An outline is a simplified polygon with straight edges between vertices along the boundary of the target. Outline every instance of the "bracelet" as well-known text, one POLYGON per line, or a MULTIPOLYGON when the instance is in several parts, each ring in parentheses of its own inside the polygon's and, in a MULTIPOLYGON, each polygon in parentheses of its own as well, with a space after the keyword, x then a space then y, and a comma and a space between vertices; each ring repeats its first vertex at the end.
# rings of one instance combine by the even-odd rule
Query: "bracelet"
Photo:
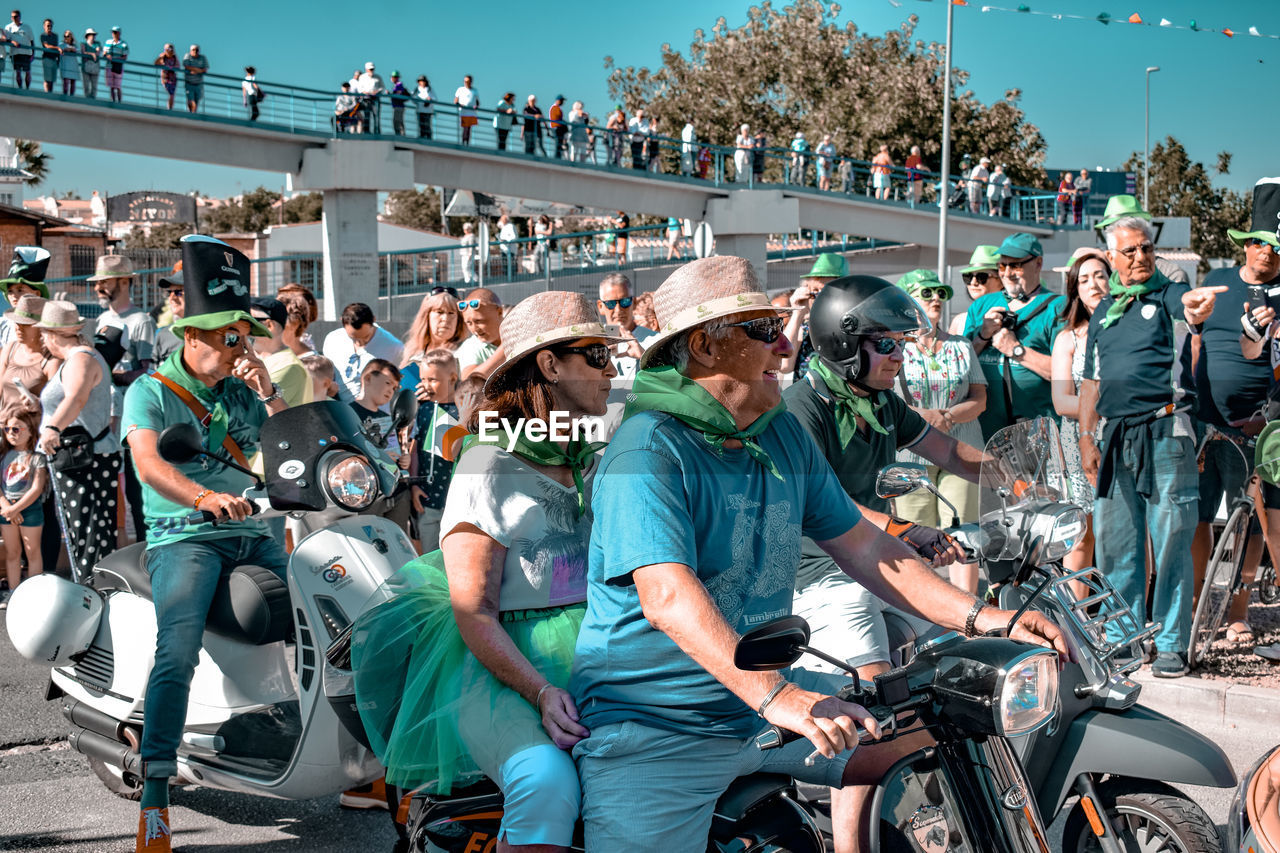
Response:
POLYGON ((201 502, 204 498, 213 493, 213 491, 207 488, 201 490, 194 499, 192 504, 194 509, 198 510, 201 502))
POLYGON ((535 706, 539 713, 542 713, 541 704, 541 698, 544 692, 553 686, 550 682, 548 682, 542 686, 536 695, 535 702, 535 706))
POLYGON ((977 336, 979 339, 985 342, 990 342, 994 336, 988 337, 982 335, 980 331, 978 331, 977 336))
POLYGON ((987 606, 982 600, 976 600, 967 615, 964 626, 964 635, 967 637, 975 637, 977 634, 976 625, 976 621, 980 613, 987 606))
POLYGON ((47 424, 44 428, 55 432, 60 435, 62 434, 62 429, 52 424, 47 424))
POLYGON ((763 718, 768 707, 781 693, 791 683, 783 679, 771 689, 766 695, 757 709, 757 714, 763 718))

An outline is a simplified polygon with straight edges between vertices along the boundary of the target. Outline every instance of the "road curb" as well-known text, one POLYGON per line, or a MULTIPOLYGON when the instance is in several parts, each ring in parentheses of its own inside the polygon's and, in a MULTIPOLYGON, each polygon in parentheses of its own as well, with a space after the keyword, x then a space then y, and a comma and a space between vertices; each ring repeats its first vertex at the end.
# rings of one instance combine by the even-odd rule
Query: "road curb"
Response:
POLYGON ((1157 679, 1146 669, 1130 676, 1142 685, 1140 703, 1154 710, 1176 717, 1191 715, 1217 725, 1238 727, 1257 726, 1274 726, 1276 709, 1280 707, 1280 689, 1230 683, 1226 681, 1208 680, 1188 676, 1177 679, 1157 679))

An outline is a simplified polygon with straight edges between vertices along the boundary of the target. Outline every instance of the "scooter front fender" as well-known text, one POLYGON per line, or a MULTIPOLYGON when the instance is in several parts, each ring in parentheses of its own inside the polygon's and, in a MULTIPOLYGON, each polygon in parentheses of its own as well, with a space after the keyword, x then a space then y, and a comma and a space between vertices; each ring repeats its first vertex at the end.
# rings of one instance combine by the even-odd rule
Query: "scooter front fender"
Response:
MULTIPOLYGON (((1087 711, 1074 719, 1053 756, 1052 763, 1037 792, 1037 800, 1048 820, 1058 812, 1069 795, 1079 774, 1109 774, 1163 782, 1215 787, 1232 787, 1236 785, 1236 776, 1229 759, 1218 745, 1194 729, 1141 705, 1136 705, 1122 712, 1087 711)), ((1029 764, 1041 758, 1032 751, 1022 757, 1029 764)))

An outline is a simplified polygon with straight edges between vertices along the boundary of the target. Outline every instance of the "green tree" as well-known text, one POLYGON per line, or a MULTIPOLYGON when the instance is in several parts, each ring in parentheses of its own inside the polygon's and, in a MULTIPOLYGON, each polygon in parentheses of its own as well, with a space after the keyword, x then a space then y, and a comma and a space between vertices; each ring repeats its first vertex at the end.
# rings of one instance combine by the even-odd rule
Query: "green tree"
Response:
POLYGON ((193 232, 190 223, 164 223, 154 226, 150 230, 136 226, 127 233, 124 238, 124 248, 129 249, 145 248, 150 249, 171 249, 180 248, 180 237, 193 232))
POLYGON ((283 220, 287 224, 321 221, 323 212, 323 193, 313 192, 295 196, 284 202, 283 220))
POLYGON ((221 233, 254 233, 262 231, 277 221, 278 213, 273 207, 281 197, 279 193, 261 186, 224 205, 209 210, 201 215, 201 232, 212 234, 221 233))
MULTIPOLYGON (((785 147, 798 129, 812 141, 829 132, 840 154, 868 160, 886 143, 896 163, 903 164, 912 145, 919 145, 927 168, 940 166, 945 46, 912 39, 919 18, 913 14, 898 29, 877 37, 861 33, 853 22, 838 24, 839 5, 827 7, 817 0, 798 0, 779 11, 767 0, 749 10, 747 23, 733 30, 720 17, 709 35, 699 28, 686 56, 664 43, 659 68, 616 67, 611 56, 605 59, 611 96, 632 111, 642 106, 659 119, 664 135, 676 136, 686 120, 693 122, 699 139, 730 145, 741 123, 766 131, 772 147, 785 147)), ((969 73, 953 68, 952 137, 953 173, 963 154, 990 156, 1006 165, 1015 184, 1042 185, 1045 140, 1019 108, 1020 90, 1010 88, 1003 99, 988 107, 966 88, 969 73)))
MULTIPOLYGON (((1229 189, 1214 188, 1210 173, 1201 162, 1192 162, 1182 144, 1172 135, 1152 148, 1149 184, 1149 209, 1158 216, 1190 217, 1191 223, 1191 249, 1204 258, 1233 258, 1240 264, 1244 260, 1243 251, 1227 237, 1227 229, 1247 230, 1251 214, 1251 200, 1247 196, 1229 189)), ((1121 168, 1141 176, 1143 163, 1142 152, 1133 152, 1121 168)), ((1217 172, 1222 173, 1230 165, 1231 155, 1227 151, 1217 154, 1217 172)), ((1207 270, 1207 263, 1202 263, 1202 271, 1207 270)))
POLYGON ((385 205, 385 213, 387 221, 399 225, 432 231, 441 231, 443 225, 440 196, 433 188, 428 187, 423 190, 414 189, 390 192, 385 205))
POLYGON ((43 151, 40 142, 31 140, 15 139, 15 145, 19 158, 20 166, 33 175, 25 183, 30 186, 37 186, 47 178, 53 155, 43 151))

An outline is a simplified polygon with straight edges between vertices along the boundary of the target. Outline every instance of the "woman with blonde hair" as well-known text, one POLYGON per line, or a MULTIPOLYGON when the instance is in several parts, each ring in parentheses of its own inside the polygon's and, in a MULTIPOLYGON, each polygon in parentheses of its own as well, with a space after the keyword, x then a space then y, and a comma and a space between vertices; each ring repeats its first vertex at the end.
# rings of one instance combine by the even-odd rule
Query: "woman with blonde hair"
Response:
POLYGON ((459 311, 457 291, 451 288, 438 287, 423 300, 406 336, 402 367, 419 358, 425 353, 437 349, 455 350, 468 333, 459 311))

